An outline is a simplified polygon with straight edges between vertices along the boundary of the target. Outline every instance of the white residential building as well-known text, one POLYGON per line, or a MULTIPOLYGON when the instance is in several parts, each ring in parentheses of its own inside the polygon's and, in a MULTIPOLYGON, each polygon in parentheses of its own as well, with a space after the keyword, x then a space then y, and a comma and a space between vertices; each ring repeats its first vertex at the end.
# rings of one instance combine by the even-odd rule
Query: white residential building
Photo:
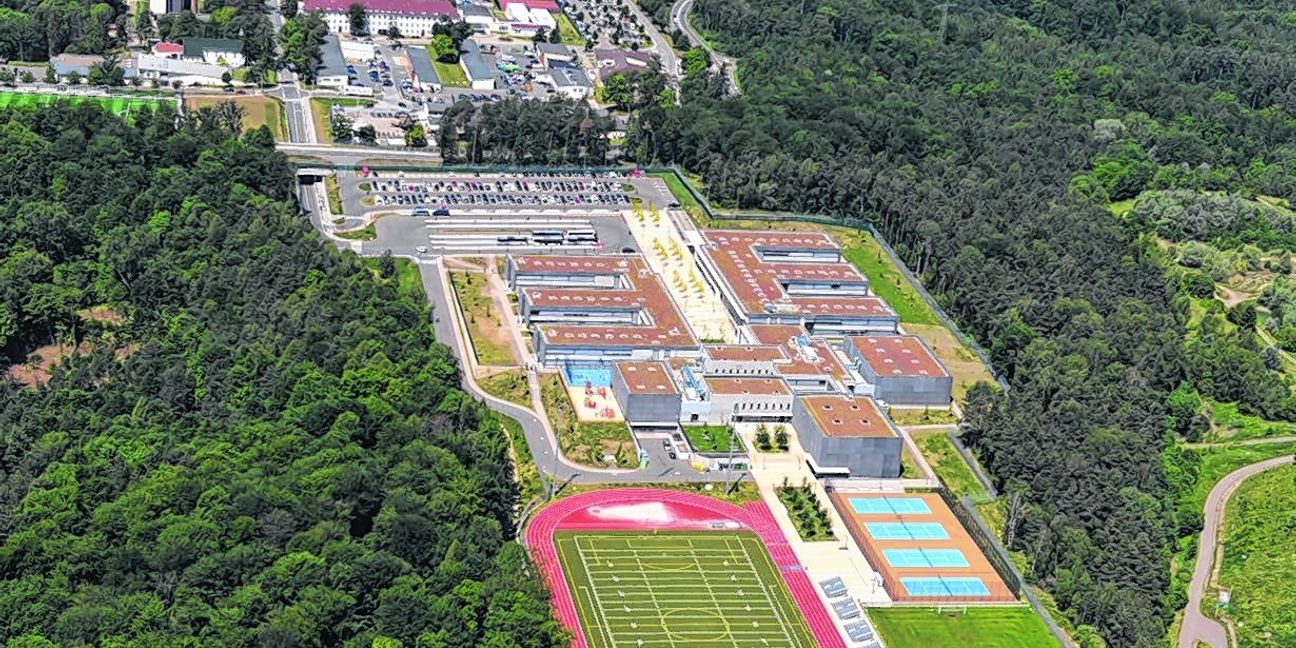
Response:
MULTIPOLYGON (((449 0, 359 0, 367 11, 366 32, 371 33, 386 33, 393 24, 403 36, 417 38, 430 37, 432 27, 439 22, 455 21, 460 16, 457 7, 449 0)), ((301 11, 308 12, 317 11, 321 13, 330 31, 337 33, 350 33, 348 9, 354 0, 304 0, 301 11)))

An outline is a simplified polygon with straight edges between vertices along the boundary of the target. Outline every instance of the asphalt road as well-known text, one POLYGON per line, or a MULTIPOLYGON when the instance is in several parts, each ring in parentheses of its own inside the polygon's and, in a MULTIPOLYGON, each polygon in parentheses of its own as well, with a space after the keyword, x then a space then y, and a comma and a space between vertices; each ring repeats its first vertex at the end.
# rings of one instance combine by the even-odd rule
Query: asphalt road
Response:
POLYGON ((515 419, 520 423, 540 472, 555 482, 600 483, 722 482, 739 477, 739 473, 730 474, 723 472, 699 473, 692 470, 684 461, 670 461, 660 440, 648 440, 641 445, 649 457, 648 467, 640 470, 604 470, 574 464, 561 455, 548 422, 538 417, 534 411, 494 397, 479 388, 466 369, 470 366, 464 339, 459 335, 458 314, 450 304, 450 291, 443 276, 438 258, 419 265, 425 291, 433 308, 435 337, 450 348, 463 368, 463 388, 473 396, 482 400, 491 408, 515 419))
POLYGON ((676 0, 671 10, 671 20, 672 26, 684 32, 694 46, 702 47, 709 53, 714 70, 723 71, 728 82, 729 91, 734 94, 740 93, 736 78, 737 63, 735 59, 714 50, 696 31, 690 23, 688 16, 692 6, 693 0, 676 0))
MULTIPOLYGON (((440 249, 429 239, 432 234, 442 235, 442 239, 469 234, 464 230, 445 230, 430 228, 428 223, 461 220, 503 218, 526 218, 528 214, 515 209, 509 216, 494 216, 478 213, 467 213, 455 209, 452 216, 438 219, 400 215, 389 216, 376 221, 377 238, 363 245, 365 255, 377 255, 389 250, 397 256, 420 256, 416 249, 419 245, 429 247, 432 255, 440 253, 463 255, 502 254, 519 251, 516 247, 501 246, 492 244, 480 248, 444 247, 440 249)), ((579 253, 619 252, 622 248, 636 245, 624 221, 617 217, 600 216, 587 217, 576 214, 559 216, 532 214, 538 229, 566 229, 572 226, 546 224, 545 221, 564 220, 586 220, 598 233, 602 247, 591 250, 583 250, 579 253)), ((506 233, 525 233, 525 230, 499 228, 494 230, 484 226, 478 230, 491 238, 506 233)), ((538 253, 561 254, 573 254, 572 249, 558 246, 544 248, 538 253)), ((386 213, 408 214, 409 207, 387 209, 373 209, 371 213, 386 213)), ((526 248, 521 251, 528 253, 537 253, 535 249, 526 248)))
POLYGON ((1219 535, 1228 499, 1242 482, 1252 476, 1273 468, 1293 463, 1294 456, 1288 455, 1247 465, 1228 474, 1212 488, 1205 503, 1203 526, 1199 539, 1197 558, 1189 588, 1189 598, 1178 640, 1178 648, 1195 648, 1200 641, 1213 648, 1229 648, 1228 633, 1221 623, 1204 615, 1201 609, 1207 586, 1210 582, 1219 549, 1219 535))

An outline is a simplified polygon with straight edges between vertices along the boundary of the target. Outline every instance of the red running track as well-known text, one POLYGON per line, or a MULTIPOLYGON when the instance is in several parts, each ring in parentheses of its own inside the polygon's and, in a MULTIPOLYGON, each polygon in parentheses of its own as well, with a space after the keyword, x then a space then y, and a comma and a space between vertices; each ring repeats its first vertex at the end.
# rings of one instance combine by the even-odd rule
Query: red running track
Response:
POLYGON ((788 588, 795 604, 801 611, 818 645, 822 648, 847 648, 845 643, 767 506, 762 501, 750 502, 741 507, 693 493, 657 489, 623 488, 586 492, 559 500, 537 513, 526 530, 526 542, 539 569, 551 589, 557 619, 573 633, 572 648, 588 648, 570 589, 563 574, 554 540, 554 532, 560 530, 690 530, 727 528, 751 530, 761 539, 788 588))

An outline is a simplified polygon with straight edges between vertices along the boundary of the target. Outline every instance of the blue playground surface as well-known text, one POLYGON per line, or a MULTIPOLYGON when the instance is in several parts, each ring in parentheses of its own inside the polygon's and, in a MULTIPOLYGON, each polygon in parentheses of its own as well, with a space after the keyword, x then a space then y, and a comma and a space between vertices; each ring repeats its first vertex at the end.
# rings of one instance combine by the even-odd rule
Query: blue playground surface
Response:
POLYGON ((580 367, 569 365, 565 365, 563 370, 565 379, 569 386, 577 388, 585 387, 600 388, 607 388, 612 386, 612 372, 610 368, 602 367, 580 367))
POLYGON ((910 596, 921 597, 964 597, 989 596, 990 592, 981 579, 974 577, 906 577, 900 579, 906 591, 910 596))
POLYGON ((883 553, 887 561, 895 568, 964 568, 970 566, 962 551, 955 549, 942 549, 918 548, 916 549, 884 549, 883 553))
POLYGON ((950 536, 941 523, 878 522, 865 523, 865 526, 872 537, 877 540, 947 540, 950 536))
POLYGON ((855 513, 862 515, 878 514, 885 515, 893 515, 932 514, 929 506, 923 499, 914 497, 894 497, 864 498, 850 498, 850 503, 855 513))

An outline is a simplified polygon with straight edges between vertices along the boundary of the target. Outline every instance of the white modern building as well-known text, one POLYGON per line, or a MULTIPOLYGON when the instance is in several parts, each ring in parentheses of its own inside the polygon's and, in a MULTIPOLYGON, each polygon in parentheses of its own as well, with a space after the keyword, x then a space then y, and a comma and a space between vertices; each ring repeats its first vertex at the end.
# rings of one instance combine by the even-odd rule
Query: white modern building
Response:
POLYGON ((163 81, 179 81, 185 85, 215 85, 223 83, 223 75, 229 72, 228 68, 203 62, 172 58, 147 54, 139 54, 136 59, 136 69, 142 78, 163 81))
POLYGON ((187 37, 181 40, 183 51, 180 58, 192 62, 200 62, 215 66, 220 66, 228 68, 240 68, 246 63, 242 50, 242 42, 234 39, 216 39, 187 37))
MULTIPOLYGON (((439 22, 453 22, 459 18, 459 12, 455 4, 449 0, 358 0, 367 9, 366 33, 385 33, 393 24, 404 37, 423 38, 431 35, 432 27, 439 22)), ((356 0, 305 0, 302 4, 302 12, 319 11, 331 32, 338 33, 349 33, 348 7, 356 0)))

